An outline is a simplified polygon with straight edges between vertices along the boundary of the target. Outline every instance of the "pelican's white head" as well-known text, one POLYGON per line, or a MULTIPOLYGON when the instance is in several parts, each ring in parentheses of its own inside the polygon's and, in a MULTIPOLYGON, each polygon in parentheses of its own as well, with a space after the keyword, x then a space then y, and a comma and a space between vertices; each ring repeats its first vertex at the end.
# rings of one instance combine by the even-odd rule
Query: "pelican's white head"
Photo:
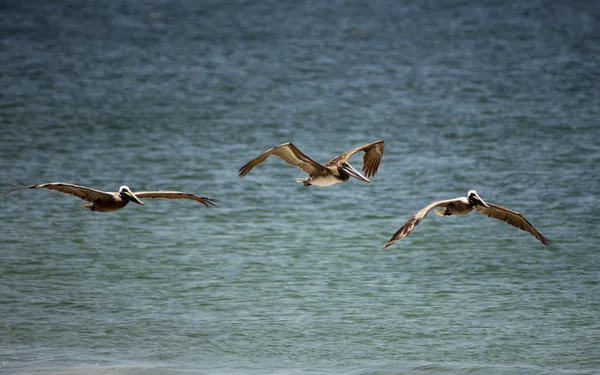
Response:
POLYGON ((489 207, 488 204, 483 201, 475 190, 469 190, 468 195, 467 193, 467 198, 472 207, 474 207, 480 205, 480 206, 489 207))
POLYGON ((144 205, 144 203, 136 197, 134 193, 132 192, 128 186, 121 186, 119 192, 120 196, 124 199, 129 201, 133 201, 135 203, 142 205, 144 205))

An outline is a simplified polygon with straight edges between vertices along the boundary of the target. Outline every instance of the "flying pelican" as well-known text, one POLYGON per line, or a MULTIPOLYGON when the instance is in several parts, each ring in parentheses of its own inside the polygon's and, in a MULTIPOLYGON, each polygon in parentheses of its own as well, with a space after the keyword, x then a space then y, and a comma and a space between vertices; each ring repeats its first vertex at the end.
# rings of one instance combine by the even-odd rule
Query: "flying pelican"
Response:
POLYGON ((341 182, 346 182, 351 177, 370 183, 369 177, 374 176, 378 169, 384 150, 384 142, 380 140, 353 149, 330 160, 324 166, 312 160, 291 143, 285 143, 270 149, 240 168, 239 172, 239 176, 243 178, 247 174, 256 166, 266 160, 269 155, 277 156, 286 162, 300 169, 309 175, 307 178, 295 180, 307 186, 313 185, 320 186, 329 186, 341 182), (363 171, 367 177, 363 175, 351 166, 347 161, 351 156, 361 150, 365 153, 363 157, 363 171))
POLYGON ((183 192, 171 191, 146 191, 133 193, 128 186, 121 186, 118 192, 106 192, 83 186, 59 182, 40 184, 16 188, 2 193, 7 194, 14 191, 26 189, 48 189, 70 194, 92 203, 80 205, 81 207, 92 211, 107 212, 115 211, 124 207, 131 201, 141 205, 145 205, 139 198, 189 199, 197 201, 208 207, 210 205, 215 205, 215 200, 183 192))
POLYGON ((463 215, 469 213, 474 209, 478 212, 492 218, 498 219, 533 235, 543 244, 551 250, 556 251, 555 245, 535 229, 524 216, 517 212, 482 200, 475 190, 470 190, 466 197, 460 197, 452 199, 433 202, 416 213, 395 233, 383 249, 385 249, 397 241, 409 235, 416 225, 434 208, 443 208, 434 212, 441 216, 463 215))

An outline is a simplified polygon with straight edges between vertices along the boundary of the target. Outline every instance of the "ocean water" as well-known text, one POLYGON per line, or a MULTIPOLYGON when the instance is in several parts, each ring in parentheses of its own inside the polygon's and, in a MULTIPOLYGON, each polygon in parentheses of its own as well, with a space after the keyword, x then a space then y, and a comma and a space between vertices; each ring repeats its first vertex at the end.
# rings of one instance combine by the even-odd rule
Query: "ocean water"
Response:
MULTIPOLYGON (((0 373, 7 374, 587 374, 600 373, 600 217, 596 205, 600 196, 600 7, 594 2, 360 1, 89 1, 7 1, 0 3, 0 188, 59 181, 113 191, 126 184, 134 190, 180 190, 220 200, 219 208, 208 208, 191 201, 151 200, 106 214, 82 210, 76 197, 47 190, 24 190, 0 196, 0 373), (241 180, 236 170, 270 147, 290 141, 319 163, 377 138, 386 141, 380 169, 369 184, 355 180, 325 188, 303 186, 293 180, 306 175, 273 156, 241 180), (561 248, 555 255, 527 233, 476 213, 460 217, 427 216, 409 236, 382 252, 383 245, 412 214, 434 200, 464 196, 475 188, 483 199, 518 211, 561 248)), ((359 169, 363 160, 357 154, 349 161, 359 169)))

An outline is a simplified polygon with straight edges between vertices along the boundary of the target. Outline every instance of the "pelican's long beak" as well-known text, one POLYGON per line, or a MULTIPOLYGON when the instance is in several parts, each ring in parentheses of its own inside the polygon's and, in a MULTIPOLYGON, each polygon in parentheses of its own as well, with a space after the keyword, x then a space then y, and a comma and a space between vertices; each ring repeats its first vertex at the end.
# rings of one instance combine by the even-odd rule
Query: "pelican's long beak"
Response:
POLYGON ((371 183, 371 181, 354 168, 348 163, 344 163, 339 167, 343 170, 350 175, 350 176, 365 182, 370 183, 371 183))
POLYGON ((475 193, 474 192, 473 197, 478 204, 487 208, 489 208, 489 205, 485 202, 484 202, 482 198, 481 199, 477 193, 475 193))
POLYGON ((133 193, 134 192, 128 191, 124 191, 123 194, 125 194, 129 199, 131 201, 138 204, 143 205, 144 205, 144 203, 136 197, 133 193))

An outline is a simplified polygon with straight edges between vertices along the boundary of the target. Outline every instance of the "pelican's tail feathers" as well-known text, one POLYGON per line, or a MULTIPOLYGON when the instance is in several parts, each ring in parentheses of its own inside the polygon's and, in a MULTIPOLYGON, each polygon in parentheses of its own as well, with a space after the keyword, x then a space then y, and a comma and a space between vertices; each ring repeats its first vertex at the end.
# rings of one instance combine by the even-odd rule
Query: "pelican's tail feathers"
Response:
POLYGON ((305 186, 309 186, 313 185, 309 182, 309 178, 299 178, 295 179, 297 181, 295 182, 303 183, 305 186))

